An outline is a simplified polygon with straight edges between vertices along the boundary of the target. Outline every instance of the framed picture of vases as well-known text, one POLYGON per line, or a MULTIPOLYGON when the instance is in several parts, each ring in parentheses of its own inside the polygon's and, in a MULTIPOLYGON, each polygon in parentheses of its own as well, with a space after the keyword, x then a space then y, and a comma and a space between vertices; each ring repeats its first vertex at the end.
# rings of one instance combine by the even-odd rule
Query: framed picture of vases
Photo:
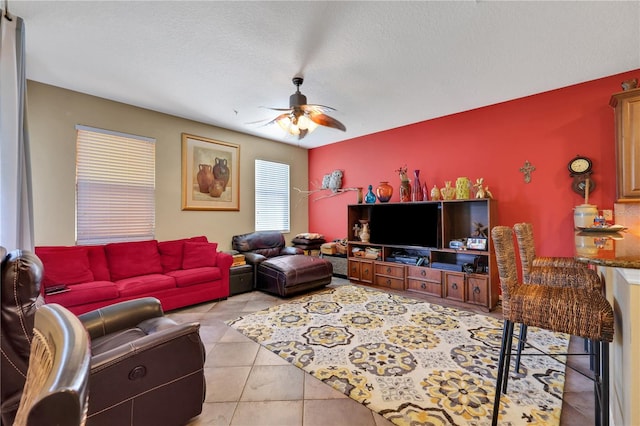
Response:
POLYGON ((182 138, 182 210, 216 210, 239 211, 239 145, 183 133, 182 138))

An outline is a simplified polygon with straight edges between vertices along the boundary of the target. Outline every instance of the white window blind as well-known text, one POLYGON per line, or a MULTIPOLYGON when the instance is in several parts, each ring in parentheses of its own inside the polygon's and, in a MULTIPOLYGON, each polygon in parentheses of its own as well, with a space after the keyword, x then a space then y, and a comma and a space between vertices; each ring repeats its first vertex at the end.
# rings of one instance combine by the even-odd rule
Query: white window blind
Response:
POLYGON ((290 166, 286 164, 262 160, 255 160, 255 231, 274 231, 289 232, 290 228, 290 166))
POLYGON ((154 238, 155 228, 155 139, 81 126, 76 126, 77 131, 76 160, 76 240, 78 245, 101 244, 120 241, 140 241, 154 238))

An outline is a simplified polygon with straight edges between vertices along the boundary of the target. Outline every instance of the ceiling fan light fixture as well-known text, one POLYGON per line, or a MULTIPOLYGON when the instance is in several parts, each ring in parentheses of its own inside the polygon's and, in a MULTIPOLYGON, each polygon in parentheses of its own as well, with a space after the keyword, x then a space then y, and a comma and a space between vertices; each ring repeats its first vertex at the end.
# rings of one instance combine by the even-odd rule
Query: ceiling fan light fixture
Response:
POLYGON ((276 122, 284 131, 301 139, 321 125, 337 129, 342 131, 346 131, 346 127, 337 120, 325 114, 328 111, 334 111, 332 107, 314 104, 307 104, 307 97, 300 92, 300 86, 303 82, 303 78, 299 76, 295 76, 292 81, 296 87, 296 92, 290 96, 289 109, 271 108, 284 113, 269 122, 268 124, 276 122))
POLYGON ((310 119, 305 115, 301 115, 300 117, 299 115, 297 122, 297 126, 301 129, 305 129, 310 133, 314 131, 318 126, 318 124, 317 124, 310 119))

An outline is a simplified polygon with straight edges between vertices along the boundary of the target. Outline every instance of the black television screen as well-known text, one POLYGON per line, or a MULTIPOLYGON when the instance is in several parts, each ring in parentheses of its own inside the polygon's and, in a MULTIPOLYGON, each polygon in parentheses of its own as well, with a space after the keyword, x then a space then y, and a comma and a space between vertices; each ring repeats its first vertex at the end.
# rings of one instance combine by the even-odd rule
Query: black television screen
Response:
POLYGON ((440 217, 440 203, 394 203, 375 205, 371 211, 370 222, 370 242, 376 244, 397 245, 418 246, 435 248, 439 247, 440 217))

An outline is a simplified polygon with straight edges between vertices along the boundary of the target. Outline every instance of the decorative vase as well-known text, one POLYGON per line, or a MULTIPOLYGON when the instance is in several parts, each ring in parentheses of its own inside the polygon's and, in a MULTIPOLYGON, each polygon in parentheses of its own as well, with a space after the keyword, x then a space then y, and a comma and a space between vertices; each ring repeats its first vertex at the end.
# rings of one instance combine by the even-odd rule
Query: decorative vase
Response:
POLYGON ((393 193, 393 186, 389 185, 387 181, 381 181, 379 185, 376 189, 376 194, 378 198, 378 199, 381 203, 385 203, 389 201, 390 200, 393 193))
POLYGON ((197 180, 200 193, 209 193, 209 188, 212 184, 214 180, 214 174, 212 173, 212 169, 211 165, 207 164, 199 164, 199 170, 197 174, 197 180))
POLYGON ((430 193, 431 195, 431 200, 436 201, 441 199, 441 197, 440 188, 439 190, 435 184, 434 184, 433 188, 432 188, 430 193))
POLYGON ((414 170, 414 179, 411 194, 411 201, 423 201, 423 193, 422 186, 419 179, 420 170, 414 170))
POLYGON ((427 201, 428 199, 429 191, 426 182, 423 185, 422 191, 423 193, 423 201, 427 201))
POLYGON ((361 221, 362 225, 362 227, 359 236, 361 241, 364 242, 369 242, 370 238, 370 234, 369 223, 365 221, 366 222, 361 221))
POLYGON ((376 196, 373 192, 372 189, 372 185, 369 185, 368 187, 368 191, 365 196, 364 199, 365 203, 373 204, 376 200, 376 196))
POLYGON ((409 181, 407 180, 402 180, 400 186, 400 201, 403 202, 407 202, 411 201, 411 186, 409 181))
POLYGON ((445 187, 442 187, 440 192, 443 200, 453 200, 455 196, 456 192, 456 188, 451 187, 451 181, 445 181, 445 187))
POLYGON ((216 157, 215 160, 215 165, 213 168, 213 174, 216 179, 223 181, 223 191, 225 190, 229 180, 229 169, 227 165, 227 159, 220 158, 216 157))
POLYGON ((459 177, 456 181, 456 199, 470 199, 470 180, 466 177, 459 177))
POLYGON ((360 204, 363 202, 363 188, 359 187, 357 189, 357 203, 360 204))
POLYGON ((213 182, 209 188, 209 192, 208 190, 210 196, 216 198, 220 197, 224 191, 224 181, 219 179, 214 179, 213 182))

